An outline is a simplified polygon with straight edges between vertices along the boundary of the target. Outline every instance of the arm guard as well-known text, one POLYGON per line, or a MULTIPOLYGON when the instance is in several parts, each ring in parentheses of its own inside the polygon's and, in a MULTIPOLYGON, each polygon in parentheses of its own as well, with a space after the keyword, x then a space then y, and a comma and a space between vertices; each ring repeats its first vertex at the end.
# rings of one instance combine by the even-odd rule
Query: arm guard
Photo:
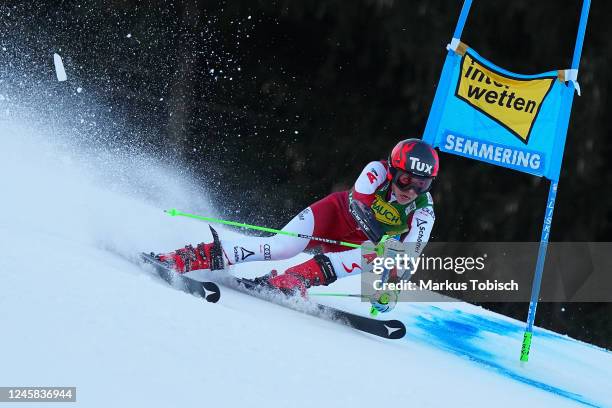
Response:
POLYGON ((350 212, 357 224, 372 243, 378 244, 384 235, 384 230, 376 219, 371 209, 364 204, 357 200, 351 200, 349 207, 350 212))

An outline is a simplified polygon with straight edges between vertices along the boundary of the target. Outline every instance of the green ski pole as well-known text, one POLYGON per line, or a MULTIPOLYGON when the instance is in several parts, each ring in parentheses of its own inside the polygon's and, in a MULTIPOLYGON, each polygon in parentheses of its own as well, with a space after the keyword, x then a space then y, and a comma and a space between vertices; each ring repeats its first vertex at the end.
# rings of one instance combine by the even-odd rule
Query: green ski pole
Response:
POLYGON ((324 238, 303 234, 275 229, 254 225, 219 219, 191 214, 182 212, 176 209, 163 210, 164 212, 171 216, 179 216, 191 218, 209 222, 227 225, 272 233, 307 239, 331 244, 335 244, 353 248, 361 248, 361 245, 342 241, 324 238))
MULTIPOLYGON (((362 248, 362 245, 336 240, 309 235, 286 231, 265 227, 249 224, 231 221, 185 213, 176 209, 163 210, 164 212, 171 216, 180 216, 204 221, 214 223, 261 231, 306 239, 353 248, 362 248)), ((379 257, 383 255, 384 251, 384 243, 389 237, 388 235, 384 235, 379 243, 373 248, 379 257)), ((330 294, 315 294, 315 296, 342 296, 367 298, 370 296, 364 295, 330 294)), ((378 311, 372 307, 369 312, 373 316, 377 315, 378 311)))
POLYGON ((318 296, 325 297, 323 296, 336 297, 347 297, 362 298, 366 298, 370 297, 368 295, 358 294, 335 293, 334 293, 308 293, 308 296, 318 296))

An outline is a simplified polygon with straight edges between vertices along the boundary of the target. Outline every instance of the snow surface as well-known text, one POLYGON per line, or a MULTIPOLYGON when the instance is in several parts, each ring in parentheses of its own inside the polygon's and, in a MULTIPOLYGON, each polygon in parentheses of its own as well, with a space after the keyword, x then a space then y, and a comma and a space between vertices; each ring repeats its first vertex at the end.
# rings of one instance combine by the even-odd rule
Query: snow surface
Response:
MULTIPOLYGON (((68 137, 3 121, 0 125, 1 156, 0 165, 0 246, 4 255, 0 275, 0 310, 2 333, 0 344, 0 386, 77 386, 77 403, 53 406, 233 407, 398 406, 423 407, 469 406, 474 407, 505 406, 561 407, 572 406, 612 406, 612 353, 552 332, 538 329, 534 336, 529 364, 521 365, 518 359, 524 324, 463 302, 403 304, 384 317, 404 320, 409 332, 403 340, 388 341, 225 289, 221 301, 214 305, 172 289, 145 269, 129 261, 140 251, 164 251, 210 238, 205 223, 163 215, 162 209, 174 207, 215 216, 214 208, 206 208, 207 197, 181 171, 145 155, 74 146, 68 137)), ((357 291, 360 279, 351 277, 315 291, 357 291)), ((367 313, 369 307, 354 299, 323 299, 358 313, 367 313)), ((237 267, 234 274, 252 275, 267 272, 272 266, 259 263, 237 267)), ((276 269, 296 261, 277 262, 276 269)), ((224 235, 236 233, 219 228, 224 235)))

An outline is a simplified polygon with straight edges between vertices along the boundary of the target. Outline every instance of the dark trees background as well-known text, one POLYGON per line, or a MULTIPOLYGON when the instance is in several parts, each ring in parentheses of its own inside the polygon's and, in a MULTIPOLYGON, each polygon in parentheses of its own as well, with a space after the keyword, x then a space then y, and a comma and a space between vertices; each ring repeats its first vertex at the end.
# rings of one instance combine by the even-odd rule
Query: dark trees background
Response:
MULTIPOLYGON (((78 78, 88 97, 109 108, 113 121, 105 127, 115 134, 110 143, 134 143, 189 168, 207 187, 222 216, 278 228, 304 207, 334 190, 348 188, 367 161, 383 158, 399 139, 421 136, 461 4, 459 0, 403 1, 384 0, 274 1, 117 1, 88 0, 2 4, 4 61, 21 61, 21 68, 42 69, 51 77, 50 54, 60 52, 70 76, 78 78)), ((612 3, 599 1, 592 4, 579 77, 583 95, 575 98, 551 237, 551 241, 610 241, 612 213, 612 171, 608 159, 612 151, 608 113, 612 54, 612 3)), ((434 192, 437 220, 432 239, 440 241, 539 241, 548 181, 444 154, 434 192)), ((475 0, 462 40, 483 56, 512 71, 527 74, 570 67, 581 2, 535 1, 490 2, 475 0)), ((609 304, 544 304, 539 307, 537 324, 612 348, 611 308, 609 304)), ((487 305, 522 320, 526 317, 527 305, 487 305)), ((85 98, 79 103, 86 121, 73 124, 91 133, 92 109, 85 98)), ((8 76, 15 65, 5 64, 1 71, 8 76)), ((67 92, 56 85, 55 93, 67 92)))

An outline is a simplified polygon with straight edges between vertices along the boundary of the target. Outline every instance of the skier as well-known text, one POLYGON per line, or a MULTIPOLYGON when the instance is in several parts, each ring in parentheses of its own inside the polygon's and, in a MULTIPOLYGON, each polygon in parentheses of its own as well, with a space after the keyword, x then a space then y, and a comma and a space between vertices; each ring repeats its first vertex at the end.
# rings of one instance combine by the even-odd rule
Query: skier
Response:
MULTIPOLYGON (((301 234, 360 244, 369 240, 376 244, 386 235, 396 237, 386 241, 392 245, 401 242, 415 244, 404 246, 412 252, 407 255, 415 258, 419 256, 429 238, 435 218, 432 198, 429 191, 439 169, 438 153, 428 144, 418 139, 406 139, 398 143, 393 149, 388 160, 372 161, 364 168, 351 190, 333 193, 309 206, 292 219, 282 230, 301 234)), ((288 259, 306 250, 321 246, 321 251, 310 260, 288 268, 282 275, 274 271, 256 279, 258 284, 288 293, 300 293, 304 296, 309 287, 321 285, 326 286, 343 277, 361 273, 362 250, 358 248, 347 250, 344 246, 282 235, 267 237, 242 237, 238 240, 219 239, 217 232, 211 227, 213 242, 199 244, 195 247, 188 245, 173 252, 156 255, 158 259, 180 274, 197 270, 219 270, 243 262, 288 259)), ((373 307, 380 312, 386 312, 394 308, 398 293, 387 293, 384 302, 379 295, 370 299, 373 307), (389 294, 394 301, 389 302, 389 294)))

